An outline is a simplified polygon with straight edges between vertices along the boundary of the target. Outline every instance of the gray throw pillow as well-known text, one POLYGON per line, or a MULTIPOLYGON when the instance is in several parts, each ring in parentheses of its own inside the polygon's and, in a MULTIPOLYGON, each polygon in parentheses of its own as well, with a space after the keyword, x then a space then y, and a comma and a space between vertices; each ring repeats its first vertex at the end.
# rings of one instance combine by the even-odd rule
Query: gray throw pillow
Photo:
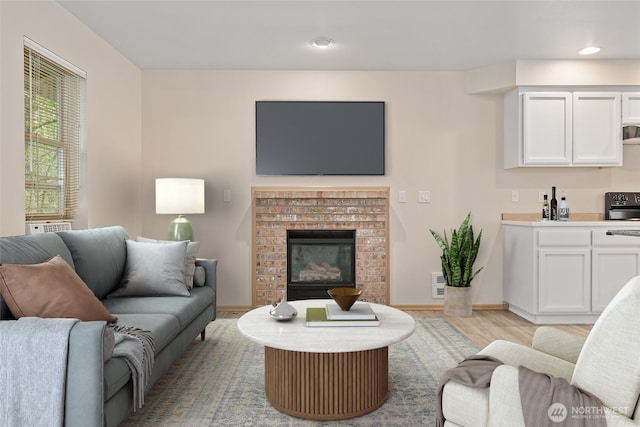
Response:
POLYGON ((206 279, 206 272, 203 266, 196 266, 194 273, 194 287, 201 287, 205 285, 206 279))
MULTIPOLYGON (((187 289, 192 289, 194 285, 194 275, 196 267, 195 264, 200 243, 198 242, 186 241, 188 242, 185 260, 185 284, 187 287, 187 289)), ((176 243, 171 241, 160 240, 147 238, 145 237, 139 236, 135 240, 139 242, 152 243, 176 243)))
POLYGON ((169 295, 180 296, 189 296, 189 292, 184 282, 184 270, 187 245, 186 241, 162 244, 137 242, 130 240, 126 240, 127 258, 125 273, 119 289, 109 295, 109 297, 134 296, 165 296, 169 295))

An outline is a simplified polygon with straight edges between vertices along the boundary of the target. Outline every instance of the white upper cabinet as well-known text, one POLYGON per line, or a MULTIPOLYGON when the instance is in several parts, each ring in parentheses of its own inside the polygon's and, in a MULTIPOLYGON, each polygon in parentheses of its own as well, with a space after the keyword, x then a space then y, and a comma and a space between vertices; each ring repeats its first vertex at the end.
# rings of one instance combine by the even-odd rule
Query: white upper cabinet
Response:
POLYGON ((571 93, 565 92, 550 93, 546 92, 538 93, 524 93, 522 103, 523 116, 522 121, 523 165, 529 166, 570 165, 571 161, 572 137, 572 102, 571 93))
POLYGON ((622 125, 640 125, 640 92, 622 92, 622 125))
POLYGON ((579 166, 622 166, 621 111, 621 92, 577 92, 563 91, 539 92, 517 89, 507 94, 504 99, 504 168, 520 167, 579 166))
POLYGON ((621 94, 617 92, 574 92, 573 97, 573 164, 588 166, 622 166, 621 106, 621 94))

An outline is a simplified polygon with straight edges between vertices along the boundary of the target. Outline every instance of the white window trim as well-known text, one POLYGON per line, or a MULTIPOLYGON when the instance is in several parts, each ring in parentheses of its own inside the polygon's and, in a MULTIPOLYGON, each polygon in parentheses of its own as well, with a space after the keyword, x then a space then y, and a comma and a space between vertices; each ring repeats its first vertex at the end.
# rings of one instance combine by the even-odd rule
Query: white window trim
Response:
POLYGON ((35 51, 39 54, 56 63, 62 67, 82 78, 86 79, 87 75, 85 71, 78 67, 51 51, 45 48, 34 41, 23 35, 23 42, 25 46, 35 51))

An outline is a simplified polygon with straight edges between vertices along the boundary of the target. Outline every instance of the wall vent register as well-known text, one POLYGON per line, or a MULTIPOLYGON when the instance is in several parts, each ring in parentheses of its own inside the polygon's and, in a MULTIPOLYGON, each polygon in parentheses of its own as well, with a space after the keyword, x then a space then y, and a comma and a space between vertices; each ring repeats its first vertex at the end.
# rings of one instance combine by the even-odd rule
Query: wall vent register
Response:
POLYGON ((440 272, 432 272, 432 298, 436 299, 440 299, 444 298, 445 286, 445 282, 443 274, 440 272))

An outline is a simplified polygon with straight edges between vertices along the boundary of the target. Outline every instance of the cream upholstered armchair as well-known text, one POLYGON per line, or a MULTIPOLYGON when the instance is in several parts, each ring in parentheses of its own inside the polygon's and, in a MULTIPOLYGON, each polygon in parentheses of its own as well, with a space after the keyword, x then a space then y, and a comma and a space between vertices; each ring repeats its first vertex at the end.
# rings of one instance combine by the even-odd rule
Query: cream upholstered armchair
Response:
MULTIPOLYGON (((640 426, 640 410, 637 405, 640 394, 640 275, 630 280, 611 301, 596 322, 586 339, 549 327, 541 327, 535 332, 532 348, 505 341, 494 341, 479 353, 499 359, 503 363, 492 372, 490 388, 471 388, 452 381, 446 383, 442 395, 442 408, 446 426, 476 426, 507 427, 525 426, 520 396, 519 373, 518 366, 524 366, 532 370, 565 379, 571 384, 598 398, 603 403, 607 426, 640 426)), ((580 411, 575 411, 576 416, 580 416, 580 411)))

